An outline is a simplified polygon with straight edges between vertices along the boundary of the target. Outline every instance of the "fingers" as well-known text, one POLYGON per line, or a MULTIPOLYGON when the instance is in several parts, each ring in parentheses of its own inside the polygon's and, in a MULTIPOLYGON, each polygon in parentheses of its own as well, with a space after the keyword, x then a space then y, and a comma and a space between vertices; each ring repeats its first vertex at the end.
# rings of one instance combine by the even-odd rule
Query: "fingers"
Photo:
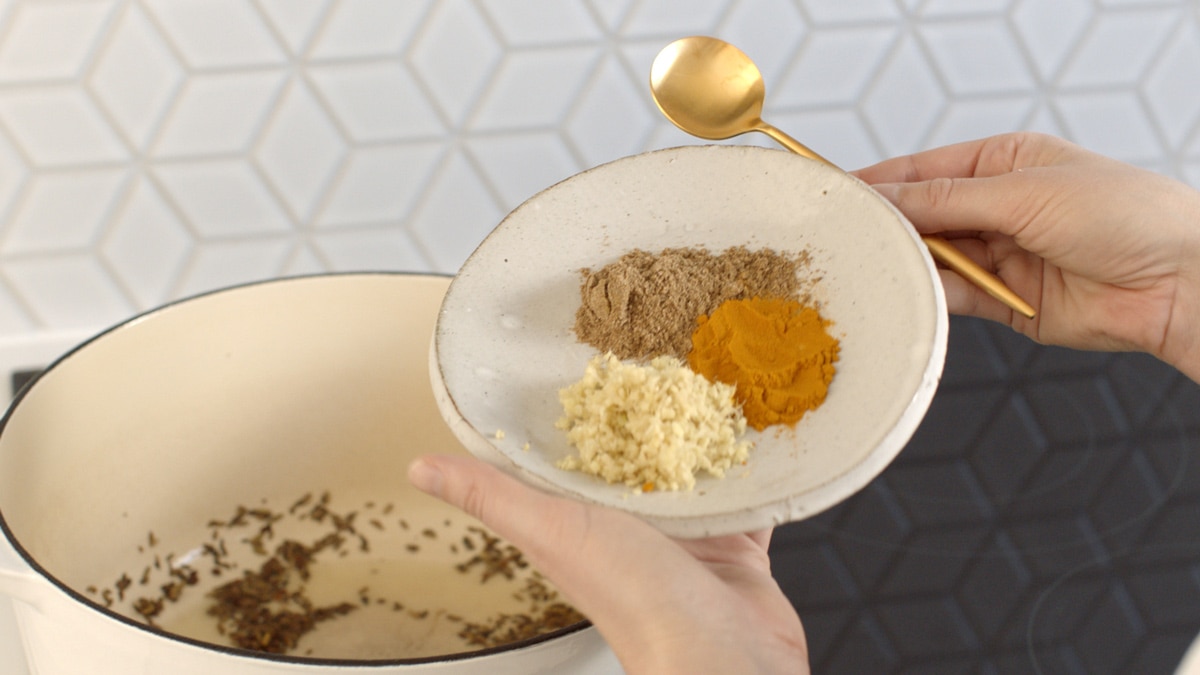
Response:
POLYGON ((902 183, 926 180, 937 177, 967 177, 974 176, 979 157, 986 140, 979 140, 946 146, 910 155, 893 158, 851 173, 869 184, 886 183, 902 183))
POLYGON ((912 182, 943 178, 990 177, 1029 167, 1044 166, 1061 161, 1079 149, 1064 140, 1042 134, 1017 132, 949 145, 887 160, 851 173, 870 184, 881 183, 912 182))
POLYGON ((990 320, 1004 324, 1010 324, 1014 318, 1014 311, 976 286, 950 270, 940 269, 939 273, 945 293, 947 309, 950 314, 976 317, 990 320))
POLYGON ((950 231, 989 231, 1015 237, 1027 224, 1031 215, 1041 211, 1041 194, 1018 184, 1024 181, 1018 172, 990 178, 937 178, 916 182, 878 184, 872 187, 882 196, 891 202, 924 234, 950 231))

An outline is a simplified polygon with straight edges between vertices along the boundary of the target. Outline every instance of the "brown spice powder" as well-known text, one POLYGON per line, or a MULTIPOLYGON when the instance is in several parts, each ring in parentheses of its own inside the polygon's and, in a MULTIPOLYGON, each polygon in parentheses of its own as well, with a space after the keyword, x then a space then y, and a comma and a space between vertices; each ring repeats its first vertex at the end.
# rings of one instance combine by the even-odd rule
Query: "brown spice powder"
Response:
POLYGON ((800 290, 799 270, 808 263, 807 253, 789 254, 767 249, 752 250, 740 245, 716 255, 702 248, 668 248, 656 254, 638 249, 628 252, 616 261, 598 270, 581 270, 581 306, 577 311, 574 329, 579 340, 620 358, 643 360, 666 354, 686 359, 698 317, 709 313, 726 300, 759 297, 794 298, 800 290))

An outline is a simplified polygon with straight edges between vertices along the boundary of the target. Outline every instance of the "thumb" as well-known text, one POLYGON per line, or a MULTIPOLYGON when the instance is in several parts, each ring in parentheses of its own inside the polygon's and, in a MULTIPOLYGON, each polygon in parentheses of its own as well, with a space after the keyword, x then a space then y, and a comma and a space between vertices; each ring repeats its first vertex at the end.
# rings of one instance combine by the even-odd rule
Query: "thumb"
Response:
POLYGON ((487 527, 517 546, 546 574, 545 564, 555 565, 557 556, 556 550, 565 543, 574 546, 580 544, 586 533, 589 517, 583 504, 553 496, 524 484, 487 463, 471 457, 443 455, 429 455, 414 459, 408 470, 409 480, 415 487, 444 501, 483 522, 487 527))

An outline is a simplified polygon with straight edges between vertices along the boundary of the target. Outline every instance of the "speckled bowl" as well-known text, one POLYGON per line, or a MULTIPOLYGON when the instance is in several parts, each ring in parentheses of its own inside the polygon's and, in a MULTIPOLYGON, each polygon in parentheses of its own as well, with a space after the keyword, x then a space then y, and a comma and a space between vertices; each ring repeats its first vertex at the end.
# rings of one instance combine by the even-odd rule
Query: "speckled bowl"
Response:
POLYGON ((583 172, 537 194, 508 215, 469 258, 449 288, 437 320, 431 367, 436 400, 451 429, 471 452, 536 485, 575 498, 634 512, 672 536, 697 537, 752 530, 811 516, 859 491, 895 458, 920 423, 935 392, 944 362, 948 323, 943 293, 934 263, 909 222, 864 183, 837 169, 785 152, 756 147, 714 145, 673 148, 625 158, 583 172), (578 341, 573 331, 582 268, 599 268, 635 248, 656 252, 668 247, 702 246, 716 253, 734 245, 810 253, 809 281, 841 347, 839 367, 825 403, 792 428, 774 427, 747 435, 756 443, 748 463, 719 479, 700 476, 694 491, 642 493, 580 473, 560 470, 555 463, 574 451, 554 422, 562 415, 557 391, 579 379, 596 349, 578 341))

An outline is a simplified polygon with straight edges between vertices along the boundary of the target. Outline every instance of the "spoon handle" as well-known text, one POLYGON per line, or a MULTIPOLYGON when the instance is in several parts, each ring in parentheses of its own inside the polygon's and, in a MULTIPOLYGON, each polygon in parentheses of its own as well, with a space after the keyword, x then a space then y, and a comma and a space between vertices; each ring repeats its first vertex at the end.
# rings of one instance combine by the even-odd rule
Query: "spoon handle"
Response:
POLYGON ((956 272, 1010 308, 1029 319, 1035 318, 1036 313, 1033 307, 1027 303, 993 274, 982 268, 942 237, 926 235, 921 237, 934 259, 956 272))
POLYGON ((789 151, 801 155, 828 165, 832 167, 837 168, 832 162, 817 153, 779 129, 765 122, 760 120, 754 129, 767 135, 789 151))
MULTIPOLYGON (((1000 278, 981 267, 943 238, 931 236, 921 236, 934 259, 940 262, 1012 309, 1029 319, 1035 318, 1035 309, 1004 284, 1000 278)), ((781 130, 761 120, 754 130, 764 133, 788 150, 836 168, 834 164, 791 137, 781 130)))

